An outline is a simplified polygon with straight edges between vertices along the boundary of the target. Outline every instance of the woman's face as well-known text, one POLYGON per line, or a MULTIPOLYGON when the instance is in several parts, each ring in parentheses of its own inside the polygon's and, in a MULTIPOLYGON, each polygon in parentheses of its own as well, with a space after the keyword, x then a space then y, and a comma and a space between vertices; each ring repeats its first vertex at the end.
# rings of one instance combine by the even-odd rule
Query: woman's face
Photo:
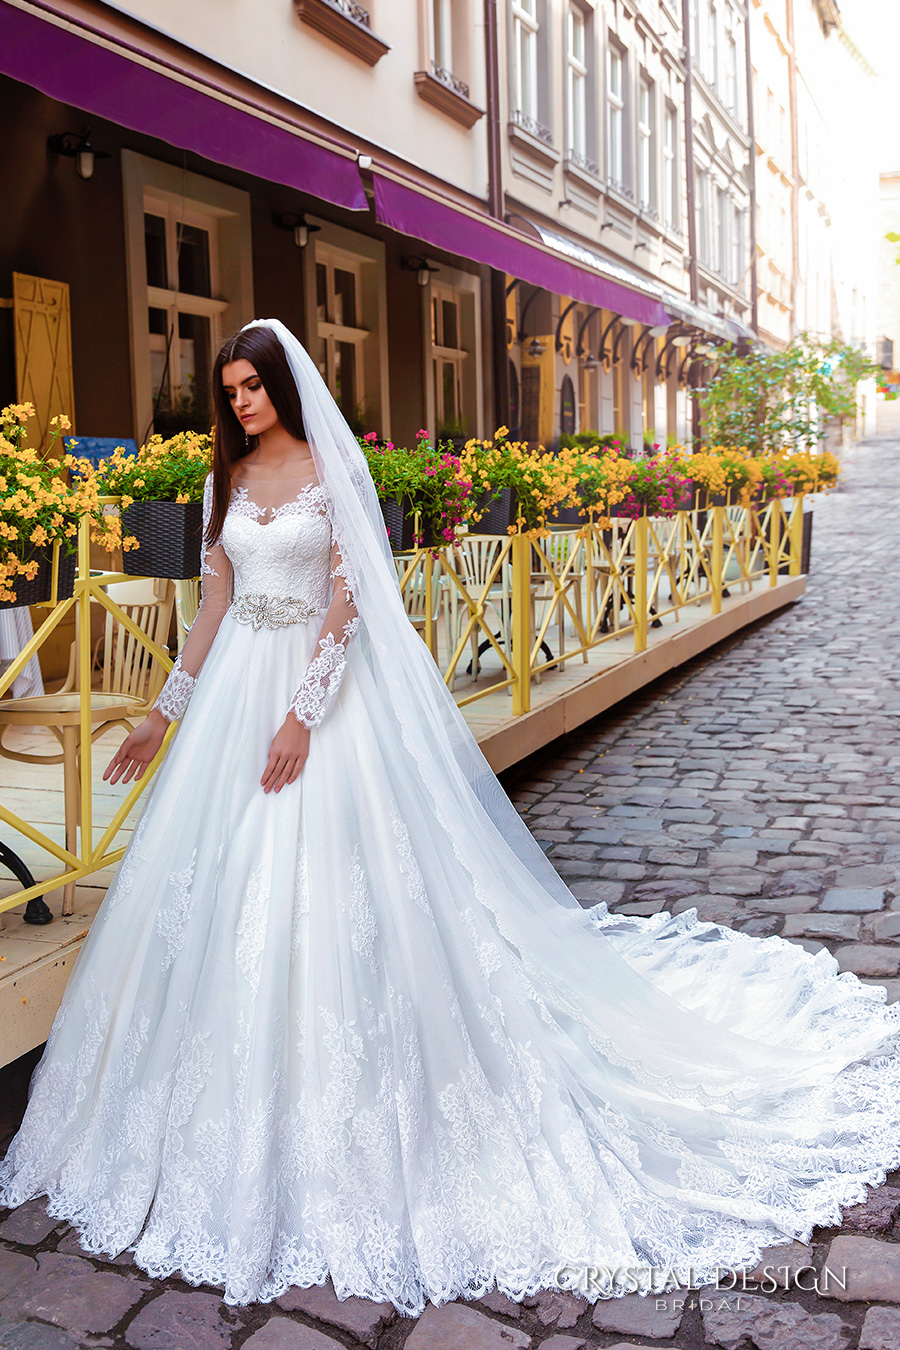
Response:
POLYGON ((257 436, 280 424, 278 416, 253 365, 245 359, 238 359, 225 365, 222 370, 223 389, 247 436, 257 436))

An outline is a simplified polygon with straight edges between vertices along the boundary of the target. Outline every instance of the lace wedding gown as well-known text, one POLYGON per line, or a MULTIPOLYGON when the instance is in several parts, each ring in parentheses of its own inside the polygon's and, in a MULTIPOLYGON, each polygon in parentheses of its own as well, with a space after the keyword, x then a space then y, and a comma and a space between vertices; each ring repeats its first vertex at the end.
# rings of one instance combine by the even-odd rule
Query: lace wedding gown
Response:
POLYGON ((514 1298, 570 1281, 591 1299, 661 1288, 668 1270, 683 1283, 710 1283, 717 1269, 753 1266, 763 1248, 833 1222, 900 1161, 900 1010, 821 953, 699 922, 694 913, 636 918, 551 904, 503 841, 475 867, 425 792, 377 699, 353 602, 332 535, 325 487, 252 482, 235 490, 220 540, 205 553, 202 608, 159 704, 169 718, 185 713, 120 868, 84 943, 35 1078, 25 1119, 0 1170, 0 1203, 10 1206, 47 1194, 49 1213, 72 1222, 89 1252, 129 1251, 148 1273, 223 1287, 226 1303, 262 1302, 331 1277, 337 1293, 391 1301, 402 1312, 498 1288, 514 1298), (272 738, 289 708, 312 729, 308 761, 295 784, 265 795, 259 784, 272 738))

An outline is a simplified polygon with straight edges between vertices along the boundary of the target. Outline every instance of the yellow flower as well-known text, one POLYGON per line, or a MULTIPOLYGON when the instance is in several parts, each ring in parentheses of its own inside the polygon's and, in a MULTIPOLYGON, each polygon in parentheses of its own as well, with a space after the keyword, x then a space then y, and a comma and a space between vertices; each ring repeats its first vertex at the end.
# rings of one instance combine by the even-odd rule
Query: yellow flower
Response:
POLYGON ((37 525, 30 536, 30 541, 38 546, 42 546, 48 541, 49 537, 46 531, 42 525, 37 525))
POLYGON ((59 430, 66 431, 71 429, 71 422, 67 415, 63 414, 59 414, 51 419, 51 426, 59 430))

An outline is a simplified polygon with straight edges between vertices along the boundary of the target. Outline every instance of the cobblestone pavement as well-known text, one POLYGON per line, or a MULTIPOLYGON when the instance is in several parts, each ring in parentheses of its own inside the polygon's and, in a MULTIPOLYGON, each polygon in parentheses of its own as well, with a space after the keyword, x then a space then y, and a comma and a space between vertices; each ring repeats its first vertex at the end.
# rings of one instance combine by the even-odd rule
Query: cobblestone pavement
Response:
MULTIPOLYGON (((701 915, 761 935, 779 933, 812 949, 827 945, 843 968, 900 996, 900 696, 895 671, 900 658, 900 592, 895 554, 895 502, 900 492, 900 440, 881 438, 854 448, 842 491, 816 504, 812 575, 804 602, 758 624, 506 774, 506 787, 580 900, 634 913, 695 907, 701 915)), ((71 1350, 94 1345, 126 1350, 360 1350, 575 1350, 591 1347, 746 1350, 896 1350, 900 1345, 900 1173, 894 1173, 834 1230, 816 1230, 810 1247, 792 1246, 767 1253, 767 1265, 791 1269, 786 1288, 694 1292, 678 1300, 631 1297, 589 1305, 570 1295, 547 1293, 517 1306, 498 1296, 429 1308, 419 1320, 397 1318, 391 1307, 354 1299, 339 1303, 330 1288, 291 1292, 275 1304, 231 1310, 211 1291, 192 1289, 175 1279, 154 1283, 122 1257, 110 1262, 86 1258, 70 1229, 51 1220, 37 1201, 0 1217, 0 1350, 71 1350)), ((30 1064, 21 1061, 0 1075, 0 1146, 20 1118, 30 1064)))

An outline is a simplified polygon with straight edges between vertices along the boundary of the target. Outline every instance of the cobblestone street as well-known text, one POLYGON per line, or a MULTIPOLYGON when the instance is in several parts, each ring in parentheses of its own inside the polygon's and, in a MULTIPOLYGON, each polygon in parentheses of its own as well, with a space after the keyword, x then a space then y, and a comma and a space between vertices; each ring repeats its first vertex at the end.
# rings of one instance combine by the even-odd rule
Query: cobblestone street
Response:
MULTIPOLYGON (((686 909, 757 935, 780 934, 817 951, 824 944, 844 969, 900 998, 900 593, 897 580, 895 503, 900 499, 900 439, 879 438, 851 450, 841 491, 816 502, 810 583, 804 602, 749 629, 506 774, 503 783, 581 902, 639 914, 686 909)), ((582 1347, 760 1350, 893 1350, 900 1345, 900 1173, 895 1173, 835 1230, 816 1230, 810 1248, 795 1244, 768 1253, 767 1265, 807 1271, 787 1289, 687 1293, 679 1300, 630 1297, 590 1305, 567 1294, 546 1293, 519 1306, 497 1296, 430 1309, 416 1322, 360 1299, 338 1302, 329 1288, 291 1292, 272 1305, 228 1309, 214 1292, 147 1278, 123 1256, 112 1262, 86 1258, 69 1228, 50 1219, 39 1201, 0 1215, 0 1350, 67 1350, 96 1345, 121 1350, 360 1350, 578 1350, 582 1347), (848 1282, 816 1293, 816 1275, 826 1268, 848 1282)), ((3 1144, 22 1113, 30 1064, 0 1072, 3 1144)))

